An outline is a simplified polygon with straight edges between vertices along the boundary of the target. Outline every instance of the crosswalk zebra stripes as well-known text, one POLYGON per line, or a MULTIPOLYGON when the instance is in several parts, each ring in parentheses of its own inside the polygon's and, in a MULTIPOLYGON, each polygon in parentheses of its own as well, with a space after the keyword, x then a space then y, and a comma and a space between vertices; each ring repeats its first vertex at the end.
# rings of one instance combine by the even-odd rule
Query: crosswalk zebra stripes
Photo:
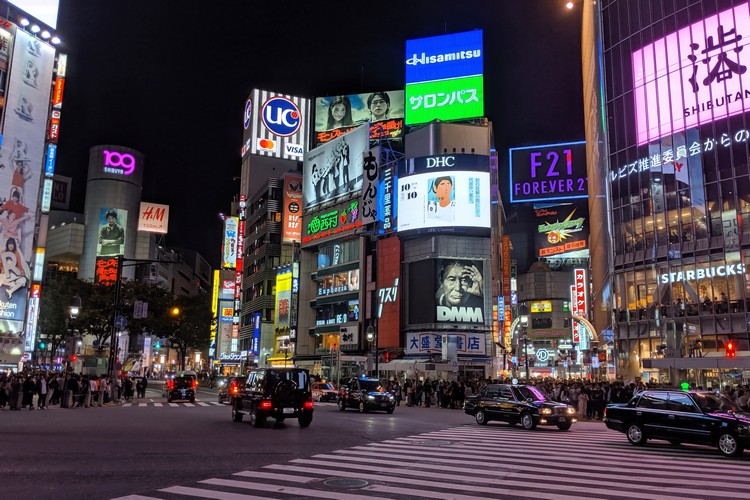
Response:
POLYGON ((419 498, 467 500, 481 498, 528 498, 570 500, 588 498, 663 500, 721 498, 750 499, 750 490, 746 485, 750 464, 747 456, 728 460, 711 448, 688 445, 674 446, 665 442, 651 441, 644 447, 632 447, 623 435, 598 425, 574 426, 571 431, 561 432, 555 429, 541 429, 531 432, 501 424, 482 427, 467 425, 355 446, 238 472, 229 477, 206 479, 193 484, 177 485, 141 495, 122 496, 119 500, 135 500, 189 498, 211 498, 223 500, 281 498, 364 499, 396 499, 419 498))
POLYGON ((132 407, 136 408, 143 407, 196 407, 221 406, 227 406, 217 402, 206 402, 198 401, 195 403, 167 403, 155 402, 151 402, 126 402, 119 406, 124 407, 132 407))

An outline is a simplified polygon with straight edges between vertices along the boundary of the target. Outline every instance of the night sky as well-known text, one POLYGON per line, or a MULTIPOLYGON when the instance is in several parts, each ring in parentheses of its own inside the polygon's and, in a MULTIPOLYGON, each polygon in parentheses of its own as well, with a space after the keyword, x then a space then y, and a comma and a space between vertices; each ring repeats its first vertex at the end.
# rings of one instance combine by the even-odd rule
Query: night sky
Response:
POLYGON ((211 2, 152 0, 61 0, 58 30, 63 41, 59 49, 69 55, 56 172, 74 178, 71 210, 83 212, 89 147, 100 144, 118 144, 142 151, 146 157, 143 200, 168 204, 171 208, 167 245, 195 248, 215 266, 219 264, 221 225, 216 213, 227 212, 239 187, 241 138, 244 102, 253 87, 311 97, 404 88, 404 40, 481 28, 484 32, 486 116, 492 121, 501 167, 507 168, 507 148, 583 139, 583 124, 580 43, 581 10, 568 11, 563 0, 503 0, 339 2, 226 0, 211 2))

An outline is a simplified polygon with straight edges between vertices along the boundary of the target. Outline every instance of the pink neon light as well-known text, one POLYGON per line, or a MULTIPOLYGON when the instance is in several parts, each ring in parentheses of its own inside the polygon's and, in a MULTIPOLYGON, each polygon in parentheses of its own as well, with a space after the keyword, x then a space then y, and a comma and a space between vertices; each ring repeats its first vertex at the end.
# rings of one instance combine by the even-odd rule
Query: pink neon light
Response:
POLYGON ((634 52, 632 58, 637 134, 637 141, 640 145, 686 129, 750 110, 750 47, 746 47, 750 42, 750 3, 745 4, 706 18, 661 39, 634 52), (706 53, 702 52, 709 46, 714 47, 706 53), (693 73, 697 91, 691 81, 693 73))

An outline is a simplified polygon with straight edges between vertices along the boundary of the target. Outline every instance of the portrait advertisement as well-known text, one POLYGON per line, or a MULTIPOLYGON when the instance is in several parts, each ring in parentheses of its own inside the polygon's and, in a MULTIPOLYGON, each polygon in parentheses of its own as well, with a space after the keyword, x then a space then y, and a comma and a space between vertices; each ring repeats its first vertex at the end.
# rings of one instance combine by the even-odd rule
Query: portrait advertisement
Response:
POLYGON ((97 256, 116 256, 124 254, 125 238, 127 222, 127 210, 112 208, 101 208, 100 213, 99 230, 97 242, 97 256))
POLYGON ((455 180, 454 176, 444 175, 427 179, 427 218, 439 220, 445 222, 454 222, 456 209, 455 192, 454 186, 455 180))
POLYGON ((305 154, 303 186, 303 205, 305 209, 340 198, 348 194, 359 194, 363 185, 363 175, 364 155, 369 146, 367 125, 363 125, 305 154))
POLYGON ((484 263, 479 260, 453 259, 436 259, 436 290, 435 294, 436 322, 452 322, 485 324, 485 302, 484 263))
POLYGON ((322 97, 315 98, 315 130, 313 141, 315 146, 331 141, 352 130, 361 124, 369 123, 370 131, 370 140, 376 142, 381 139, 402 140, 404 132, 404 90, 398 90, 322 97))

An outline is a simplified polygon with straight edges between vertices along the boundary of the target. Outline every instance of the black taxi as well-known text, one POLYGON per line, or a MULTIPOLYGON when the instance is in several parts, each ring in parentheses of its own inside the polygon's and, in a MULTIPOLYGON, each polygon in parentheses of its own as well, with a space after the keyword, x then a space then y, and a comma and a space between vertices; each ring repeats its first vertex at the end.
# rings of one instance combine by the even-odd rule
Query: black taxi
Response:
POLYGON ((533 430, 538 425, 555 425, 561 430, 568 430, 576 420, 576 410, 570 405, 549 400, 535 386, 502 384, 489 384, 482 389, 478 395, 467 397, 464 406, 465 413, 473 416, 478 424, 485 425, 490 421, 503 421, 513 425, 520 423, 524 429, 533 430))

